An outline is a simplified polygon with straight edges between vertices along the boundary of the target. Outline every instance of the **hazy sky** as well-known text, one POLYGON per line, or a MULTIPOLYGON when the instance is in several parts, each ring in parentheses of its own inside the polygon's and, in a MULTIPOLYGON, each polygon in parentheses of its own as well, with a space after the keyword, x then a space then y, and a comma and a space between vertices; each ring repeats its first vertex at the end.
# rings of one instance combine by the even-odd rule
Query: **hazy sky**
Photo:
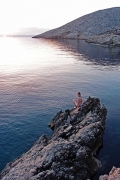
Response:
POLYGON ((120 0, 115 0, 111 1, 105 0, 0 0, 0 34, 2 33, 3 34, 10 33, 14 31, 19 28, 37 27, 40 28, 49 28, 49 29, 58 27, 64 24, 82 16, 83 15, 93 12, 97 10, 113 7, 120 7, 120 0))

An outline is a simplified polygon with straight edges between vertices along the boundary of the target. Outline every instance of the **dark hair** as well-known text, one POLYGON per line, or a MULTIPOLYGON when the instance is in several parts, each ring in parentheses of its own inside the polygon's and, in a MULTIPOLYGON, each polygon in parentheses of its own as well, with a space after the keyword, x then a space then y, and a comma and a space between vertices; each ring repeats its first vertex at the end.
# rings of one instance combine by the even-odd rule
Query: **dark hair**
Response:
POLYGON ((82 93, 78 92, 79 95, 82 95, 80 94, 82 93))

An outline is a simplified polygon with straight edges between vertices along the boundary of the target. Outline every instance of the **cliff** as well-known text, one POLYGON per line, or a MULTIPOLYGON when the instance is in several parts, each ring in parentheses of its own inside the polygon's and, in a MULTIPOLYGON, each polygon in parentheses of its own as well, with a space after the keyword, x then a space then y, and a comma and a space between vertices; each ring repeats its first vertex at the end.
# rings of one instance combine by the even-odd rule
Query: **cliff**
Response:
MULTIPOLYGON (((58 28, 46 32, 33 37, 36 38, 60 38, 79 39, 83 39, 87 40, 89 39, 89 43, 92 40, 88 38, 95 38, 92 41, 93 42, 99 43, 99 41, 97 41, 97 36, 105 33, 108 32, 116 30, 119 30, 120 26, 120 7, 115 7, 113 8, 112 8, 101 10, 88 14, 77 19, 62 26, 58 28)), ((113 43, 112 41, 112 45, 114 45, 113 43)), ((110 37, 112 35, 111 33, 110 37)), ((104 35, 103 39, 105 37, 104 35)), ((107 36, 108 38, 108 33, 107 36)), ((119 42, 120 44, 120 39, 119 42)))
POLYGON ((8 163, 1 173, 0 176, 0 180, 38 180, 36 179, 43 180, 64 180, 85 180, 91 178, 101 167, 101 163, 96 157, 97 150, 99 149, 102 144, 102 139, 105 127, 105 120, 107 112, 106 108, 100 104, 99 98, 93 98, 89 97, 86 101, 81 107, 77 109, 67 110, 65 112, 61 111, 57 113, 55 117, 50 121, 49 126, 53 131, 53 133, 49 139, 44 135, 40 137, 30 150, 24 154, 19 158, 10 163, 8 163))

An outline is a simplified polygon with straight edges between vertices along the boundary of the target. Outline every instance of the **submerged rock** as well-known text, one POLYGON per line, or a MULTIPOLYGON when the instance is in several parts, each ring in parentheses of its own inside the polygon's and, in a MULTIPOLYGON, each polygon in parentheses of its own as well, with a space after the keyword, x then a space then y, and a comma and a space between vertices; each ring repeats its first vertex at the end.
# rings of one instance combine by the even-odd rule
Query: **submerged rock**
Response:
POLYGON ((10 163, 9 162, 0 174, 0 179, 3 180, 35 180, 39 179, 40 180, 85 180, 91 178, 101 167, 101 163, 96 157, 96 153, 99 148, 102 144, 102 139, 105 127, 105 120, 107 112, 106 108, 100 105, 99 99, 89 97, 87 100, 80 108, 58 112, 54 118, 53 118, 49 124, 49 128, 53 129, 53 133, 49 139, 44 135, 40 137, 30 150, 24 154, 19 158, 10 163))

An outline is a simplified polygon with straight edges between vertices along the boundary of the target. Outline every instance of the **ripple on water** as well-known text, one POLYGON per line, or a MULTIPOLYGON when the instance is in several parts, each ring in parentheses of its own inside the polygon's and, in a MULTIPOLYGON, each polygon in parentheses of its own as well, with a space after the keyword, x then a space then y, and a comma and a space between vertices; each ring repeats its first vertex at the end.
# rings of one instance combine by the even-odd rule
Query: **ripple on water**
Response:
POLYGON ((120 56, 119 49, 114 49, 104 48, 100 46, 96 46, 92 44, 88 44, 83 41, 67 40, 60 41, 46 40, 41 40, 29 38, 8 38, 4 39, 0 39, 0 46, 1 50, 0 57, 0 170, 2 170, 6 164, 16 158, 29 149, 42 133, 50 137, 51 131, 47 125, 57 112, 62 109, 73 108, 72 99, 76 97, 77 90, 81 91, 83 101, 87 99, 88 96, 92 96, 100 98, 102 104, 105 104, 108 110, 108 113, 106 121, 106 127, 103 142, 103 147, 99 154, 99 158, 102 162, 103 166, 102 170, 93 178, 96 179, 98 175, 106 173, 115 165, 120 166, 120 157, 119 153, 120 147, 120 123, 119 119, 120 115, 120 94, 119 96, 120 88, 119 84, 120 70, 120 56))

